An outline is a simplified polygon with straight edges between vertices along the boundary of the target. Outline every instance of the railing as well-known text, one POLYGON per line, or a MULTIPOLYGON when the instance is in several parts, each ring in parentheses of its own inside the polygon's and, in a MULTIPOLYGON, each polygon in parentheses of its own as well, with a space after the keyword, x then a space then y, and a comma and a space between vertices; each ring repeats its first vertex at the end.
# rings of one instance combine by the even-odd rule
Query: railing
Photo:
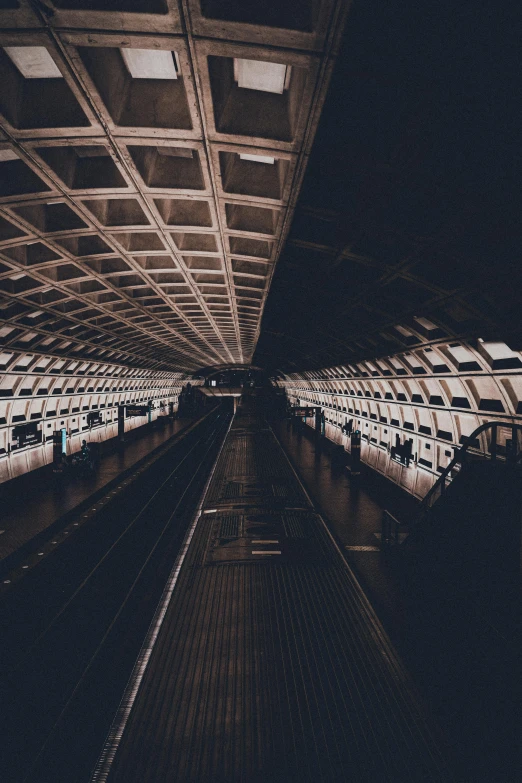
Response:
MULTIPOLYGON (((501 457, 507 462, 522 462, 522 442, 519 443, 519 433, 522 437, 522 424, 498 421, 500 422, 488 422, 480 426, 470 435, 466 437, 462 445, 421 502, 417 518, 417 522, 421 520, 425 514, 445 492, 453 478, 452 473, 463 465, 468 458, 469 452, 480 435, 487 431, 491 432, 489 443, 489 459, 494 462, 501 457), (511 439, 506 438, 504 447, 499 442, 499 429, 511 431, 511 439), (502 456, 498 450, 503 449, 502 456)), ((389 511, 384 510, 382 520, 381 547, 386 549, 401 542, 400 523, 389 511)), ((481 457, 488 459, 488 451, 487 453, 481 457)))
POLYGON ((400 523, 388 510, 384 510, 382 517, 381 540, 381 549, 387 549, 392 546, 397 545, 401 542, 400 529, 400 523))

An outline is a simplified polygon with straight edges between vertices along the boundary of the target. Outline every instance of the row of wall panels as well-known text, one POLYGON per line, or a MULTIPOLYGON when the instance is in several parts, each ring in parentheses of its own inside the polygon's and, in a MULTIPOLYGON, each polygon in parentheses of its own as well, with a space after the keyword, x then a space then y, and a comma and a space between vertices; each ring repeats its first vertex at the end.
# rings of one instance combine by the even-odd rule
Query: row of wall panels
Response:
MULTIPOLYGON (((93 427, 88 427, 73 434, 68 426, 69 422, 68 418, 57 420, 45 426, 51 428, 45 431, 46 442, 33 445, 14 451, 0 454, 0 483, 6 482, 23 474, 53 463, 53 451, 52 436, 54 431, 59 431, 64 425, 68 432, 67 449, 68 456, 78 452, 84 439, 89 443, 98 443, 116 437, 118 429, 117 416, 115 411, 113 421, 106 420, 104 424, 93 427)), ((127 432, 144 425, 147 421, 147 417, 139 416, 126 418, 125 431, 127 432)), ((152 415, 153 421, 162 415, 166 412, 155 409, 152 415)), ((169 401, 174 403, 174 409, 177 410, 177 397, 169 401)))
MULTIPOLYGON (((53 433, 62 429, 67 430, 67 451, 72 454, 80 448, 81 440, 85 438, 89 442, 97 442, 114 437, 117 432, 117 404, 140 404, 153 403, 152 420, 167 414, 170 403, 176 411, 184 374, 140 369, 31 354, 4 352, 1 356, 2 366, 7 368, 0 376, 0 484, 51 462, 53 433), (13 428, 26 424, 35 424, 41 441, 20 446, 13 428), (91 424, 89 414, 99 414, 101 423, 91 424)), ((126 431, 141 426, 148 420, 142 416, 126 418, 126 431)))
MULTIPOLYGON (((466 358, 465 369, 447 368, 445 373, 420 376, 410 368, 401 355, 386 357, 377 364, 325 368, 320 371, 293 373, 277 380, 277 385, 283 387, 291 404, 320 406, 325 417, 325 436, 350 451, 350 441, 341 428, 351 420, 354 428, 362 431, 361 458, 365 462, 418 498, 422 498, 454 456, 454 450, 484 422, 522 423, 522 371, 518 367, 521 355, 498 343, 488 349, 479 342, 451 346, 455 355, 466 358), (412 458, 407 467, 391 455, 391 447, 411 441, 412 458), (490 350, 500 363, 507 354, 512 370, 488 368, 484 360, 490 350)), ((485 453, 489 452, 489 433, 483 433, 474 445, 475 450, 485 453)), ((512 435, 510 426, 499 428, 500 454, 512 435)), ((441 356, 446 351, 442 345, 441 356)))

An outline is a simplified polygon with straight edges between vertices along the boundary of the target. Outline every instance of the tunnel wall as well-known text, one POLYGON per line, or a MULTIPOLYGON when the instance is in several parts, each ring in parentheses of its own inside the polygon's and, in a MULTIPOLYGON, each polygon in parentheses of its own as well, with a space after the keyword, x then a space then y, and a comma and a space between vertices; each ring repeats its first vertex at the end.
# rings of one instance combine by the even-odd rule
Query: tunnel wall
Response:
MULTIPOLYGON (((522 353, 511 351, 505 343, 476 341, 468 343, 437 343, 425 348, 400 353, 377 360, 288 374, 273 380, 275 384, 285 389, 290 404, 309 404, 322 407, 325 418, 325 436, 350 451, 349 439, 340 428, 352 418, 354 429, 360 429, 362 436, 361 456, 363 461, 417 497, 423 497, 452 458, 456 447, 479 426, 487 421, 522 422, 522 353), (399 437, 400 444, 412 439, 412 459, 407 467, 391 456, 391 448, 399 437)), ((475 450, 485 453, 489 450, 489 434, 483 433, 474 445, 475 450)), ((500 454, 512 431, 500 428, 500 454)), ((314 419, 307 422, 314 427, 314 419)))
MULTIPOLYGON (((119 403, 142 404, 153 401, 152 420, 168 413, 169 402, 177 409, 179 393, 185 380, 183 374, 128 368, 116 365, 22 354, 5 353, 0 355, 4 369, 0 374, 0 483, 50 463, 53 457, 53 433, 62 428, 67 429, 67 448, 69 454, 79 450, 82 438, 93 443, 117 436, 117 407, 119 403), (15 426, 35 422, 41 441, 19 447, 15 434, 15 426), (90 426, 87 418, 90 413, 100 413, 101 423, 90 426)), ((126 432, 147 423, 147 416, 127 417, 125 424, 126 432)))

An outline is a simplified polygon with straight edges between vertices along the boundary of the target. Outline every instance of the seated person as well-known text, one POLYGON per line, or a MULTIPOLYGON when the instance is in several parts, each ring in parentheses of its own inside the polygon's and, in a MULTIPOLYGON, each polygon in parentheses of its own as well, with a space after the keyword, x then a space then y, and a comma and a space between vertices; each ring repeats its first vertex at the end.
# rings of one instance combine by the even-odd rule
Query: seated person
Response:
POLYGON ((55 464, 53 468, 53 473, 63 473, 66 469, 68 465, 68 459, 66 453, 62 452, 60 455, 59 459, 55 464))

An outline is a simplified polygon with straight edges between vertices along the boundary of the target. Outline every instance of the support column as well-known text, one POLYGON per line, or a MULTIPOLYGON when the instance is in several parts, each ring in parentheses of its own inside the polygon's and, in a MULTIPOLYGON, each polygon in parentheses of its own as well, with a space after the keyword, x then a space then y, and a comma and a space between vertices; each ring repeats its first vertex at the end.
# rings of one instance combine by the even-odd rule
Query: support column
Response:
POLYGON ((61 465, 62 461, 62 454, 66 452, 66 431, 63 427, 62 429, 58 430, 53 433, 53 462, 55 466, 61 465))
POLYGON ((315 427, 316 437, 320 437, 322 433, 322 409, 319 407, 315 407, 315 427))
POLYGON ((125 439, 125 405, 118 405, 118 439, 122 444, 125 439))
POLYGON ((360 475, 361 449, 361 434, 359 430, 355 430, 351 435, 351 468, 350 472, 352 476, 356 476, 360 475))

